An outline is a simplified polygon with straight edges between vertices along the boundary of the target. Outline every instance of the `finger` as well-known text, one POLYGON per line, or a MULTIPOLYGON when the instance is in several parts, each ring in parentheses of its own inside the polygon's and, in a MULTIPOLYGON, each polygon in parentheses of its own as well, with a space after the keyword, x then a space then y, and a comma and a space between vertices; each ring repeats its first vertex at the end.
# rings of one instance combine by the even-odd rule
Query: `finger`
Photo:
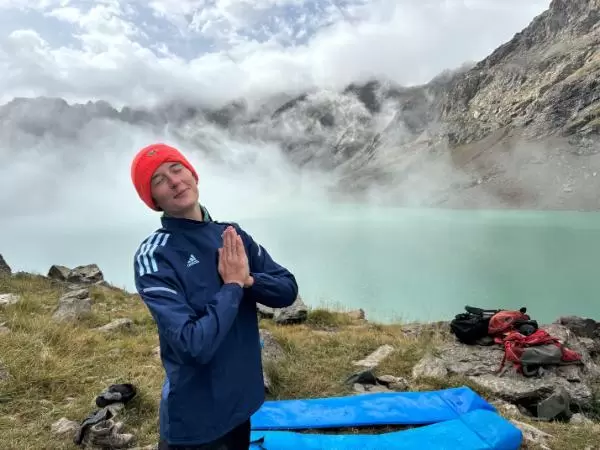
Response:
POLYGON ((231 235, 231 239, 232 257, 235 261, 239 261, 239 252, 238 245, 237 240, 238 242, 239 237, 235 229, 233 229, 231 235))
POLYGON ((243 259, 243 258, 245 254, 245 250, 241 236, 237 235, 236 236, 236 249, 237 257, 241 259, 243 259))
POLYGON ((234 257, 234 246, 233 229, 229 228, 225 238, 226 240, 226 245, 227 257, 229 261, 232 261, 234 257))

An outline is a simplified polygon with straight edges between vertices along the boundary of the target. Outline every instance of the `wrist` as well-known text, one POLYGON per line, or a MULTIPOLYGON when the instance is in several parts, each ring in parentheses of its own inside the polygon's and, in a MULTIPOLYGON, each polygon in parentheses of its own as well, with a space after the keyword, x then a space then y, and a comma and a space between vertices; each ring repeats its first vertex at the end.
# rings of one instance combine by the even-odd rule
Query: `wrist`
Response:
POLYGON ((248 288, 252 286, 253 286, 254 282, 254 277, 251 275, 249 275, 246 279, 243 285, 244 288, 248 288))

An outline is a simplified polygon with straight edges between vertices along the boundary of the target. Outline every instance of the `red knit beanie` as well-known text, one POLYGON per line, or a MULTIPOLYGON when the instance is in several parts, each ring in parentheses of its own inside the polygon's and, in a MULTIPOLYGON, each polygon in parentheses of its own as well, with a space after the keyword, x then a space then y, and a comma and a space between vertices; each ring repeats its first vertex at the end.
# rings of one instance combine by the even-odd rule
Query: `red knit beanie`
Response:
POLYGON ((151 178, 158 167, 165 162, 178 162, 190 170, 198 182, 198 176, 195 170, 185 157, 175 148, 162 143, 155 143, 141 149, 135 157, 132 163, 131 170, 131 175, 132 181, 140 198, 152 209, 156 211, 160 211, 160 209, 155 203, 152 197, 151 190, 151 178))

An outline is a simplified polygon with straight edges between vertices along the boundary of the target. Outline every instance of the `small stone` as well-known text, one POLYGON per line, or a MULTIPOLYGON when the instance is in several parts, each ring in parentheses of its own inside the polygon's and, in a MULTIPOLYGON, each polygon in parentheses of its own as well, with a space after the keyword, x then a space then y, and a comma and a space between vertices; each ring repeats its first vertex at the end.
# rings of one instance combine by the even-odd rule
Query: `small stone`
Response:
POLYGON ((356 392, 362 393, 366 392, 366 389, 364 385, 359 383, 354 383, 353 386, 353 390, 356 392))
POLYGON ((375 386, 370 386, 367 388, 368 392, 374 392, 372 393, 379 392, 392 392, 386 386, 378 385, 373 385, 375 386))
POLYGON ((113 321, 96 329, 101 332, 109 332, 126 330, 130 330, 133 325, 133 320, 126 318, 121 318, 113 321))
POLYGON ((358 366, 362 366, 371 369, 376 367, 388 356, 395 350, 391 345, 386 344, 379 347, 379 348, 362 360, 353 362, 353 365, 358 366))
POLYGON ((573 414, 569 422, 570 424, 577 425, 590 425, 594 423, 592 420, 584 416, 584 415, 580 413, 576 413, 574 414, 573 414))
POLYGON ((492 405, 503 415, 510 417, 519 417, 522 415, 519 409, 516 405, 510 403, 503 400, 497 400, 492 402, 492 405))
POLYGON ((61 435, 69 433, 74 433, 79 427, 79 423, 68 419, 63 417, 51 425, 51 430, 53 434, 61 435))
POLYGON ((382 375, 377 377, 377 381, 381 384, 393 390, 398 391, 403 391, 408 390, 409 384, 405 378, 389 375, 382 375))

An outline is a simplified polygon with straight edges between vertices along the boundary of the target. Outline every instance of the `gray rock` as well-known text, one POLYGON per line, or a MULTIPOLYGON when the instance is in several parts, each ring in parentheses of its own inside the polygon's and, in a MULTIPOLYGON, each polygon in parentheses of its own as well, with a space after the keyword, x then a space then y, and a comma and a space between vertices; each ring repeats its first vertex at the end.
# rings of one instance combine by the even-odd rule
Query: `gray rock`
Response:
POLYGON ((90 264, 76 267, 69 272, 67 279, 67 281, 76 283, 93 284, 98 283, 104 281, 104 277, 102 272, 99 267, 95 264, 90 264))
POLYGON ((434 356, 430 354, 426 354, 413 368, 412 371, 412 375, 413 379, 416 379, 425 377, 438 378, 443 379, 447 377, 448 371, 443 360, 434 356))
POLYGON ((5 275, 11 275, 12 273, 12 271, 10 267, 6 262, 2 255, 0 253, 0 276, 5 275))
POLYGON ((543 367, 540 377, 526 377, 517 373, 509 364, 501 374, 499 370, 504 354, 503 348, 497 345, 487 346, 468 346, 455 341, 443 345, 435 351, 437 356, 427 355, 413 368, 413 377, 428 376, 443 378, 447 375, 466 376, 475 384, 493 393, 495 397, 519 405, 534 405, 548 398, 563 389, 569 394, 571 404, 584 409, 591 408, 593 395, 591 385, 600 380, 600 370, 578 338, 565 326, 556 324, 541 327, 569 348, 580 353, 582 357, 582 364, 543 367))
POLYGON ((70 270, 69 268, 61 265, 52 265, 49 270, 47 276, 50 278, 55 279, 61 281, 67 281, 68 275, 69 277, 70 270))
POLYGON ((594 422, 590 419, 586 417, 582 414, 581 413, 577 413, 572 415, 570 420, 569 423, 573 425, 592 425, 594 422))
POLYGON ((279 361, 285 357, 285 352, 281 346, 270 331, 263 329, 259 330, 260 339, 263 341, 262 354, 263 361, 279 361))
POLYGON ((589 338, 582 337, 578 339, 580 340, 580 341, 583 346, 592 357, 600 354, 600 340, 589 338))
POLYGON ((89 295, 88 289, 82 289, 69 292, 60 298, 59 300, 57 309, 53 315, 53 319, 59 321, 68 321, 81 319, 92 312, 92 301, 89 295))
POLYGON ((20 295, 9 293, 5 294, 0 294, 0 307, 5 306, 13 305, 18 303, 21 299, 20 295))
POLYGON ((536 406, 537 410, 535 416, 544 420, 552 420, 559 417, 571 418, 572 414, 570 407, 570 397, 564 388, 559 387, 549 396, 538 402, 536 406))
POLYGON ((2 322, 4 323, 0 323, 0 335, 5 334, 11 333, 10 332, 11 330, 6 326, 6 322, 2 322))
POLYGON ((304 303, 300 296, 298 296, 293 304, 288 307, 284 308, 279 308, 275 310, 273 317, 274 321, 279 324, 294 324, 301 323, 305 322, 308 316, 308 308, 304 303))
POLYGON ((133 320, 126 318, 119 318, 121 319, 116 319, 107 324, 97 328, 98 331, 103 332, 112 332, 117 331, 130 330, 133 325, 133 320))
POLYGON ((555 323, 565 326, 567 328, 578 337, 592 339, 600 339, 600 323, 592 319, 573 316, 568 316, 564 317, 560 317, 555 323))
POLYGON ((100 284, 105 280, 102 272, 96 264, 90 264, 88 265, 84 265, 78 266, 72 269, 61 265, 54 265, 50 268, 47 276, 50 278, 65 282, 73 283, 77 286, 83 284, 85 285, 100 284))
POLYGON ((405 391, 408 389, 409 385, 408 381, 404 378, 390 375, 382 375, 376 377, 378 383, 389 388, 390 390, 397 391, 405 391))
POLYGON ((506 401, 502 400, 495 400, 490 403, 498 410, 501 415, 510 417, 517 418, 522 416, 522 414, 517 406, 506 401))
POLYGON ((372 369, 376 367, 388 356, 395 350, 391 345, 386 344, 381 346, 365 358, 361 360, 352 362, 354 366, 359 366, 367 368, 372 369))
POLYGON ((360 383, 354 383, 353 386, 353 390, 358 393, 362 393, 366 392, 366 386, 360 383))
POLYGON ((73 436, 74 436, 76 431, 79 427, 79 423, 68 419, 63 417, 51 425, 51 432, 56 435, 63 435, 67 434, 73 436))
MULTIPOLYGON (((263 346, 261 352, 263 366, 280 361, 286 356, 284 350, 268 330, 259 329, 260 338, 263 342, 263 346)), ((268 392, 272 392, 272 382, 267 372, 263 368, 263 376, 265 391, 268 392)))
POLYGON ((257 310, 259 317, 263 318, 267 318, 269 319, 273 318, 275 313, 275 309, 270 307, 268 307, 259 303, 257 303, 257 310))

